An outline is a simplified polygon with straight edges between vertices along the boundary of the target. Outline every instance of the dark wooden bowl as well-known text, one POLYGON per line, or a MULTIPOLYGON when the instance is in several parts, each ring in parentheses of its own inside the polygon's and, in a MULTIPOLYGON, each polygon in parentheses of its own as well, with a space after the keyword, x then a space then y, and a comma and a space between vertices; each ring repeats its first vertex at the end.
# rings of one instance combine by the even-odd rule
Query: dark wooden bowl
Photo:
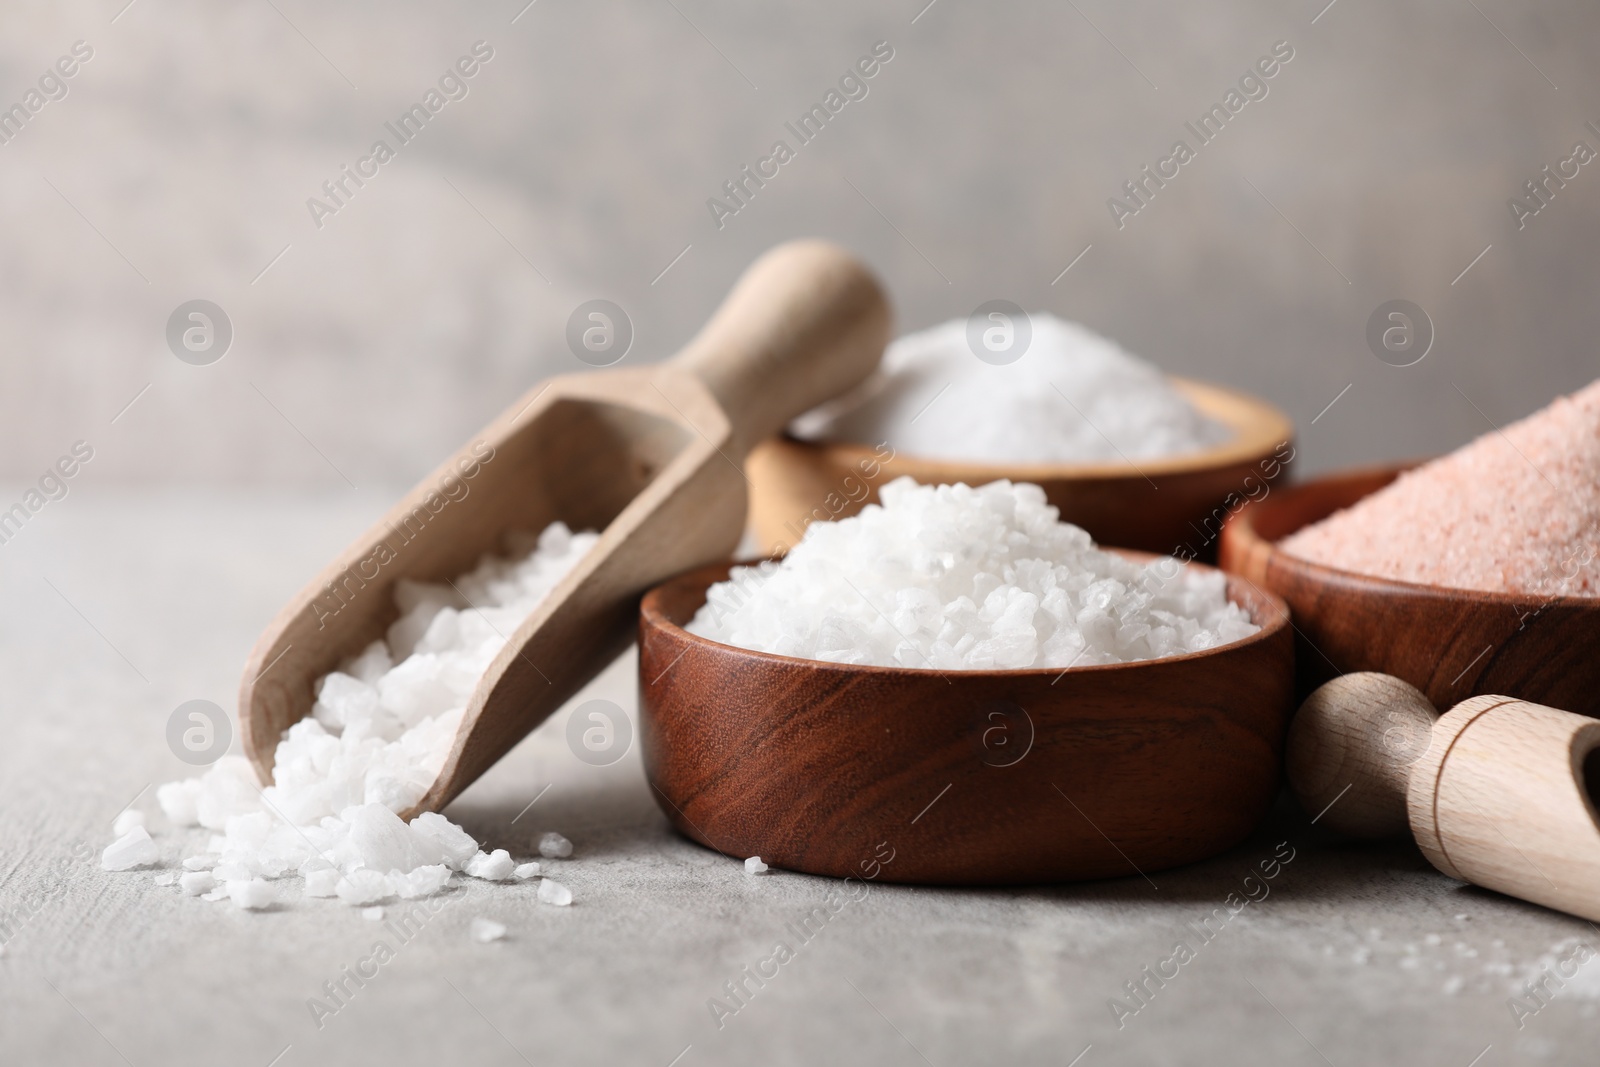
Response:
POLYGON ((1394 675, 1421 689, 1441 711, 1474 694, 1502 694, 1600 718, 1600 598, 1475 592, 1365 576, 1306 561, 1277 550, 1275 542, 1384 487, 1415 462, 1346 472, 1271 491, 1269 496, 1242 509, 1225 527, 1221 544, 1221 566, 1282 597, 1289 604, 1296 628, 1297 691, 1301 698, 1335 674, 1375 670, 1394 675))
POLYGON ((842 519, 877 501, 879 487, 904 474, 925 485, 961 482, 976 486, 1001 479, 1039 484, 1064 520, 1086 528, 1098 543, 1167 554, 1186 544, 1199 559, 1212 559, 1223 520, 1264 484, 1280 478, 1294 454, 1292 421, 1272 405, 1246 393, 1176 377, 1170 381, 1199 409, 1232 429, 1232 438, 1203 452, 1128 462, 1086 464, 962 463, 875 450, 871 445, 805 442, 786 436, 771 438, 752 450, 746 464, 750 485, 750 522, 762 553, 779 554, 795 543, 811 521, 842 519))
POLYGON ((686 836, 734 857, 759 856, 772 866, 824 875, 938 884, 1011 884, 1132 876, 1206 858, 1236 844, 1255 826, 1275 794, 1292 688, 1292 644, 1282 601, 1232 577, 1227 592, 1263 628, 1256 635, 1222 648, 1144 663, 1055 670, 939 671, 834 664, 748 651, 690 634, 681 628, 703 604, 707 588, 729 573, 725 565, 692 572, 652 590, 642 601, 640 628, 640 734, 646 773, 669 820, 686 836))

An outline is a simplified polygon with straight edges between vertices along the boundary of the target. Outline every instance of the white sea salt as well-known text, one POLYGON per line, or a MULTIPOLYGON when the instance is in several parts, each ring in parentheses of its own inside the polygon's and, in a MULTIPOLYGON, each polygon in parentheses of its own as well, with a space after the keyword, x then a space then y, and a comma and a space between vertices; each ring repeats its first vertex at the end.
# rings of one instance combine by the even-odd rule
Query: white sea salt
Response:
POLYGON ((371 906, 362 909, 361 915, 364 920, 376 922, 383 920, 385 913, 385 909, 381 906, 371 906))
POLYGON ((168 871, 157 874, 154 880, 154 884, 158 886, 169 886, 174 884, 177 880, 178 876, 175 872, 168 871))
POLYGON ((1244 610, 1228 601, 1224 574, 1189 567, 1170 557, 1143 566, 1097 548, 1085 530, 1060 521, 1038 485, 998 481, 975 489, 963 484, 924 487, 902 477, 882 487, 881 502, 846 520, 812 523, 783 560, 733 570, 728 581, 714 585, 687 629, 713 640, 759 651, 832 662, 944 670, 1050 668, 1129 662, 1201 651, 1236 641, 1259 631, 1244 610))
POLYGON ((478 852, 468 861, 464 872, 471 877, 495 881, 509 880, 513 875, 514 864, 508 852, 503 849, 498 849, 490 853, 478 852))
POLYGON ((277 902, 277 897, 274 887, 262 878, 228 880, 226 884, 227 894, 234 904, 241 909, 254 910, 263 909, 277 902))
POLYGON ((101 861, 102 869, 109 871, 121 871, 156 863, 159 859, 159 850, 143 826, 135 826, 103 850, 101 861))
POLYGON ((146 820, 144 812, 136 809, 129 808, 118 814, 113 824, 113 836, 122 837, 135 828, 145 826, 146 820))
POLYGON ((571 904, 573 896, 568 887, 547 877, 540 881, 537 893, 537 899, 541 902, 558 906, 566 906, 571 904))
POLYGON ((886 442, 897 451, 920 457, 999 463, 1119 463, 1196 451, 1227 440, 1230 430, 1199 411, 1158 369, 1083 326, 1045 313, 1027 315, 1032 338, 1023 356, 1006 365, 994 365, 976 357, 967 337, 967 320, 956 320, 899 338, 887 348, 879 373, 848 395, 796 421, 793 430, 804 438, 872 444, 886 442))
POLYGON ((748 875, 755 876, 769 871, 769 866, 761 860, 760 856, 755 856, 744 859, 744 872, 748 875))
MULTIPOLYGON (((220 887, 302 874, 307 896, 332 896, 361 907, 397 896, 408 899, 437 892, 478 853, 477 841, 442 815, 427 812, 406 824, 395 814, 418 802, 440 772, 476 682, 513 632, 597 541, 596 533, 574 533, 558 521, 537 536, 513 535, 507 539, 512 558, 484 557, 474 570, 442 585, 401 579, 393 593, 400 614, 385 635, 316 683, 314 713, 287 729, 274 755, 273 784, 261 790, 247 759, 226 755, 199 778, 163 784, 155 794, 163 813, 174 826, 212 829, 206 866, 220 887)), ((120 839, 106 855, 127 867, 155 861, 155 849, 145 839, 120 839)), ((506 878, 512 872, 509 856, 500 850, 491 859, 495 870, 504 862, 506 878)))
POLYGON ((565 858, 571 856, 573 849, 572 842, 559 833, 555 832, 546 832, 541 835, 537 843, 537 850, 542 857, 549 858, 565 858))
POLYGON ((216 879, 210 871, 189 871, 179 877, 178 882, 184 893, 191 896, 196 896, 210 892, 216 888, 217 884, 216 879))
POLYGON ((470 924, 470 935, 473 940, 479 943, 487 943, 503 939, 506 935, 507 929, 504 924, 482 917, 475 917, 470 924))
POLYGON ((538 862, 528 862, 517 866, 513 872, 513 876, 519 880, 524 880, 540 876, 541 867, 538 862))

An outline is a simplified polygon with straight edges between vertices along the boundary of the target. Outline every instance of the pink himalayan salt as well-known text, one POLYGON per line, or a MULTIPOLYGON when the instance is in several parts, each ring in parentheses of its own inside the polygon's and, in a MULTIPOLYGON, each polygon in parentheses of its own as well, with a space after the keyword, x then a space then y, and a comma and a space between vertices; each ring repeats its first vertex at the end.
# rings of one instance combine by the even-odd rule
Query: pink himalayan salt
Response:
POLYGON ((1554 596, 1600 596, 1600 384, 1600 380, 1499 431, 1491 431, 1453 453, 1408 472, 1382 490, 1290 536, 1279 545, 1286 553, 1339 569, 1409 582, 1473 590, 1554 596))

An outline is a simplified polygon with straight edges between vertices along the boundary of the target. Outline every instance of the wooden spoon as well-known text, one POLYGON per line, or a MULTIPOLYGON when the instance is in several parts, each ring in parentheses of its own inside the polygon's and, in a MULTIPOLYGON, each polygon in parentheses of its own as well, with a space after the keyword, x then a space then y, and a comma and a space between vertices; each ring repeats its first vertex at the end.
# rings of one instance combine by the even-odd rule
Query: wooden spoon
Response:
POLYGON ((746 479, 740 462, 751 446, 795 416, 859 383, 873 370, 889 337, 890 312, 881 288, 866 268, 837 246, 807 240, 777 247, 752 264, 706 326, 673 361, 651 366, 557 377, 519 400, 414 489, 295 597, 260 637, 243 674, 239 704, 245 750, 265 784, 282 732, 313 709, 312 683, 382 634, 397 615, 391 590, 400 578, 445 582, 470 569, 484 553, 503 551, 502 535, 517 530, 537 532, 559 518, 575 530, 602 529, 598 544, 515 631, 479 681, 439 777, 404 818, 443 807, 618 655, 631 639, 639 594, 670 575, 726 557, 740 539, 746 516, 746 479))
POLYGON ((1338 831, 1365 839, 1402 836, 1409 830, 1431 864, 1452 877, 1592 920, 1600 920, 1600 822, 1594 803, 1600 792, 1600 720, 1503 696, 1482 695, 1463 701, 1441 717, 1420 691, 1395 677, 1366 672, 1345 675, 1320 687, 1304 702, 1289 731, 1288 779, 1307 810, 1338 831))

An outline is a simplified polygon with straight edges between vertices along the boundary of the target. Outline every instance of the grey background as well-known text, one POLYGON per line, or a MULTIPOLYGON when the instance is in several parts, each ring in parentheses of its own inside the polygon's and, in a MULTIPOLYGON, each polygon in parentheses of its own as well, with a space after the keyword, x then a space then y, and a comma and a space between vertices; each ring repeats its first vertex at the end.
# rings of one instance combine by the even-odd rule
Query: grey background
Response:
MULTIPOLYGON (((670 835, 632 758, 587 768, 566 751, 560 714, 450 810, 480 837, 526 847, 517 812, 549 781, 540 821, 579 842, 568 876, 580 903, 559 914, 514 891, 473 887, 329 1030, 312 1030, 303 1001, 368 939, 365 923, 340 905, 248 916, 81 863, 48 873, 79 842, 102 848, 114 814, 147 784, 188 773, 161 740, 172 707, 199 697, 228 707, 252 639, 302 582, 450 449, 548 373, 582 368, 562 339, 571 309, 598 296, 625 306, 637 330, 629 363, 664 357, 692 335, 748 260, 784 237, 817 233, 849 244, 882 274, 905 328, 929 325, 1000 297, 1082 320, 1170 370, 1252 390, 1281 404, 1300 425, 1302 472, 1449 449, 1592 379, 1597 184, 1592 164, 1518 233, 1505 201, 1600 119, 1594 56, 1600 9, 1576 2, 1268 3, 712 3, 351 3, 9 2, 0 14, 0 106, 8 106, 79 38, 96 56, 0 155, 0 472, 7 505, 79 438, 96 457, 0 554, 0 908, 47 888, 52 899, 0 958, 0 1063, 266 1063, 429 1062, 470 1049, 488 1062, 667 1063, 689 1044, 682 1062, 1069 1063, 1118 1062, 1443 1063, 1592 1062, 1593 1001, 1568 993, 1517 1032, 1487 960, 1523 966, 1588 925, 1450 883, 1410 851, 1330 845, 1290 806, 1235 854, 1167 876, 1009 893, 882 889, 724 1033, 710 1028, 703 1001, 829 888, 797 874, 748 883, 735 865, 670 835), (1113 1028, 1104 1001, 1285 836, 1305 847, 1269 903, 1249 913, 1126 1032, 1113 1028), (497 54, 456 101, 320 231, 304 203, 480 38, 497 54), (1297 55, 1215 142, 1119 232, 1104 203, 1280 39, 1297 55), (896 56, 828 129, 719 232, 704 203, 881 38, 896 56), (1432 314, 1439 340, 1417 367, 1384 366, 1362 340, 1369 312, 1391 298, 1413 299, 1432 314), (227 308, 236 333, 228 356, 207 368, 180 363, 164 346, 167 315, 196 297, 227 308), (507 920, 513 940, 484 948, 464 939, 474 913, 507 920)), ((634 706, 626 658, 589 693, 634 706)))

